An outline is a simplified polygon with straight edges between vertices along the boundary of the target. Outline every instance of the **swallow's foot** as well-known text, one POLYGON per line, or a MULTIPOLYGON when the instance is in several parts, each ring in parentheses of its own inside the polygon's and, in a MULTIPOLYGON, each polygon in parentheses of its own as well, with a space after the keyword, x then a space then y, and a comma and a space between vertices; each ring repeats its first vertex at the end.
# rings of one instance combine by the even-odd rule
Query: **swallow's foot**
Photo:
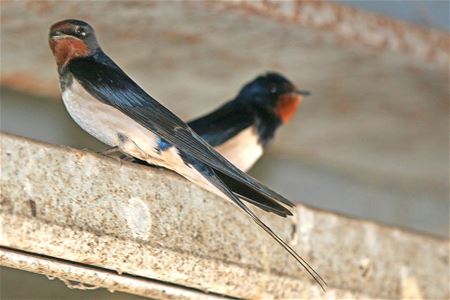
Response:
MULTIPOLYGON (((132 161, 134 158, 125 154, 121 154, 117 156, 105 154, 107 155, 104 155, 118 162, 119 163, 119 167, 122 167, 123 163, 123 162, 128 161, 132 161)), ((103 154, 103 152, 99 152, 99 154, 103 154)), ((114 151, 111 153, 115 153, 114 151)), ((106 150, 109 151, 110 149, 106 150)))
POLYGON ((138 159, 133 157, 132 160, 133 163, 135 163, 146 166, 154 168, 164 168, 164 167, 156 165, 157 164, 152 164, 146 161, 138 159))
POLYGON ((106 151, 98 152, 97 153, 114 159, 119 162, 120 166, 121 167, 124 161, 131 162, 132 162, 136 159, 134 157, 124 153, 119 150, 121 149, 117 146, 104 150, 106 151), (117 153, 119 153, 117 156, 113 155, 117 153))
POLYGON ((135 158, 132 156, 125 154, 122 153, 119 157, 121 160, 130 162, 134 162, 135 158))
POLYGON ((111 155, 120 151, 118 146, 113 146, 115 147, 112 147, 103 151, 99 152, 96 153, 107 156, 111 156, 111 155))

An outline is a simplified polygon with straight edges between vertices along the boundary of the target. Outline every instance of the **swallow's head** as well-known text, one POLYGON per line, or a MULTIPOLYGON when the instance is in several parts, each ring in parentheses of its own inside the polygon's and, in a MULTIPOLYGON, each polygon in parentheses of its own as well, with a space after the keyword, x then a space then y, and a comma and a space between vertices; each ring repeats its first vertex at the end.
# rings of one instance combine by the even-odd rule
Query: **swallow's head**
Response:
POLYGON ((86 57, 92 55, 99 47, 96 39, 94 30, 88 23, 78 20, 69 19, 58 22, 52 25, 49 32, 49 44, 59 67, 65 66, 71 60, 78 57, 86 57))
POLYGON ((311 94, 308 91, 300 90, 291 82, 286 78, 280 74, 271 72, 257 77, 257 78, 245 85, 240 92, 237 99, 249 105, 257 111, 263 110, 275 115, 281 122, 286 123, 291 119, 301 102, 304 96, 311 94))

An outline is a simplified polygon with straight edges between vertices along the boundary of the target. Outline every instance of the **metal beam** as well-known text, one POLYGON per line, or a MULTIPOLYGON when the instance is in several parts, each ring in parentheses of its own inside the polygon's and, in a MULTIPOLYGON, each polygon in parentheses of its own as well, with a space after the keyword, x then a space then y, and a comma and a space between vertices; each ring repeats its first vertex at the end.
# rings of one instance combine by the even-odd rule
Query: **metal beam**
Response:
POLYGON ((294 218, 284 219, 260 213, 264 220, 299 252, 328 281, 329 287, 326 296, 281 248, 261 231, 233 205, 198 188, 172 172, 135 165, 83 151, 38 142, 6 134, 1 134, 1 160, 0 245, 14 250, 3 250, 1 264, 26 270, 100 286, 118 285, 118 290, 145 296, 168 289, 156 287, 152 281, 165 282, 186 298, 194 299, 200 291, 240 298, 307 298, 316 297, 339 298, 400 298, 405 297, 448 298, 448 241, 362 220, 357 220, 299 205, 294 218))

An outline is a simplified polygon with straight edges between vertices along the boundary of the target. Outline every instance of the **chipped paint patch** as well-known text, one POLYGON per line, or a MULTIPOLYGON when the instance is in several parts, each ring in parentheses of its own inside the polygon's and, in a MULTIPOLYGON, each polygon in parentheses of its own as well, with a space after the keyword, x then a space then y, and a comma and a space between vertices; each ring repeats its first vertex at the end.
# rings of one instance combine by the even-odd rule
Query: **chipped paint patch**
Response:
POLYGON ((33 193, 33 187, 32 183, 29 183, 31 182, 27 180, 24 182, 24 186, 23 188, 25 192, 28 197, 32 197, 33 193))
POLYGON ((145 203, 141 199, 137 197, 132 197, 126 202, 119 202, 119 209, 118 213, 125 219, 129 229, 133 237, 139 239, 148 240, 148 236, 152 225, 152 221, 149 209, 145 203))
POLYGON ((364 229, 366 233, 364 237, 364 239, 366 244, 374 253, 378 253, 382 252, 382 250, 377 240, 377 233, 376 229, 373 225, 369 223, 364 225, 364 229))
POLYGON ((367 257, 361 258, 359 262, 359 269, 360 267, 362 277, 366 277, 371 274, 370 273, 372 269, 372 261, 370 258, 367 257))
POLYGON ((304 253, 311 252, 311 242, 310 238, 314 227, 314 221, 315 223, 313 211, 309 210, 302 206, 298 206, 297 210, 298 214, 298 221, 297 226, 298 234, 299 238, 298 239, 304 253))
POLYGON ((401 285, 401 299, 423 299, 418 282, 415 276, 411 276, 409 271, 407 267, 403 266, 402 266, 400 271, 401 285))
MULTIPOLYGON (((100 169, 98 165, 94 163, 90 163, 85 169, 85 175, 88 177, 96 177, 100 175, 101 175, 100 169)), ((84 152, 77 152, 76 154, 77 158, 77 162, 80 163, 84 161, 87 157, 84 152)), ((94 160, 92 159, 94 158, 90 157, 91 160, 94 160)))

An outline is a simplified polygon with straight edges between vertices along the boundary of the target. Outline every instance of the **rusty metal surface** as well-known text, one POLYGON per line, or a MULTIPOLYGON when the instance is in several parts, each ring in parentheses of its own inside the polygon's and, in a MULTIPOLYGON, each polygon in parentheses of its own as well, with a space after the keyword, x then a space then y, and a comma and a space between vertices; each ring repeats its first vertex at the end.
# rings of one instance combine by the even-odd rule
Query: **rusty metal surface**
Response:
MULTIPOLYGON (((117 271, 165 281, 217 293, 246 298, 284 298, 323 297, 319 289, 292 260, 289 256, 232 205, 203 191, 171 172, 137 166, 77 150, 43 144, 3 134, 1 152, 1 228, 0 245, 117 271)), ((264 219, 308 260, 329 283, 328 298, 398 298, 403 297, 448 298, 448 241, 312 209, 298 205, 296 218, 285 220, 264 215, 264 219)))

